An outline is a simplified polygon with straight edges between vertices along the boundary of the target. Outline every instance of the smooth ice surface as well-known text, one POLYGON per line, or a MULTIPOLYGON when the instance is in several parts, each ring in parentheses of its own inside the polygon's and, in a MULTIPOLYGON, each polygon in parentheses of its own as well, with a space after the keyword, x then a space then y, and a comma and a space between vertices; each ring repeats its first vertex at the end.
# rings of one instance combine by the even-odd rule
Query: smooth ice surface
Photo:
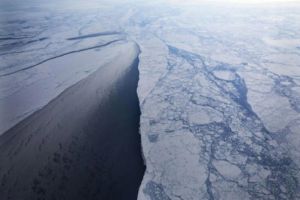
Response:
POLYGON ((1 114, 1 126, 2 131, 17 121, 45 104, 66 87, 76 82, 106 62, 110 62, 117 54, 118 44, 133 40, 141 49, 139 68, 140 73, 138 91, 141 110, 141 125, 142 149, 147 169, 139 193, 139 200, 192 199, 300 199, 299 173, 300 159, 300 68, 300 4, 296 2, 270 2, 258 4, 244 4, 209 1, 166 1, 87 1, 66 1, 56 4, 46 3, 39 7, 34 4, 18 4, 20 8, 16 9, 11 3, 5 4, 5 10, 1 12, 0 69, 1 113, 9 113, 7 116, 1 114), (11 102, 10 98, 20 102, 9 112, 6 105, 11 102), (82 55, 82 59, 77 64, 76 59, 82 55), (96 47, 111 42, 108 46, 96 47), (29 91, 43 91, 36 94, 29 91), (70 54, 55 58, 69 52, 70 54), (63 64, 56 66, 58 62, 63 64))
POLYGON ((0 16, 0 117, 0 135, 5 131, 31 114, 44 106, 67 88, 94 72, 99 68, 119 57, 120 52, 125 48, 123 44, 128 42, 122 33, 110 25, 103 27, 96 20, 97 25, 96 30, 89 30, 89 24, 93 23, 94 17, 99 11, 90 9, 84 7, 78 10, 75 3, 72 8, 70 2, 55 4, 46 3, 42 5, 36 1, 30 1, 26 3, 19 1, 2 1, 0 16))

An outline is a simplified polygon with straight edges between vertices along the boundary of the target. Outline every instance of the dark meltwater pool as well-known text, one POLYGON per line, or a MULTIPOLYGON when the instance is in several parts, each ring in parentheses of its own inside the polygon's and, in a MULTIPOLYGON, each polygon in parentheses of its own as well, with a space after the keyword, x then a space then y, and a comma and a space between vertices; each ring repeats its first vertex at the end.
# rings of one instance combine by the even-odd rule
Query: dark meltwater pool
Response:
POLYGON ((139 120, 140 114, 139 103, 136 91, 138 80, 138 57, 131 66, 122 73, 114 66, 104 67, 80 82, 68 89, 42 109, 32 115, 0 137, 0 199, 11 200, 21 199, 82 200, 94 199, 107 200, 133 200, 137 198, 138 191, 145 169, 141 153, 141 144, 139 130, 139 120))

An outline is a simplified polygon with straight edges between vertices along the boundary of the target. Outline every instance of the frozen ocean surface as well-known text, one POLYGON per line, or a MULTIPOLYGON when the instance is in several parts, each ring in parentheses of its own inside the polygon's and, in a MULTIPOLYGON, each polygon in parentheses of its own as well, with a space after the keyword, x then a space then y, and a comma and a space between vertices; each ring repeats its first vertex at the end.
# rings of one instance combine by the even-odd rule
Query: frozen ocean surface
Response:
POLYGON ((300 150, 300 61, 300 2, 270 2, 258 4, 247 4, 201 1, 113 1, 68 1, 41 4, 36 1, 14 4, 15 1, 1 1, 0 24, 0 134, 48 103, 65 89, 82 79, 116 58, 120 49, 133 42, 137 44, 141 51, 139 58, 139 78, 138 93, 141 111, 140 133, 142 138, 142 151, 147 169, 140 187, 138 200, 165 200, 220 199, 224 200, 237 199, 300 199, 300 150))

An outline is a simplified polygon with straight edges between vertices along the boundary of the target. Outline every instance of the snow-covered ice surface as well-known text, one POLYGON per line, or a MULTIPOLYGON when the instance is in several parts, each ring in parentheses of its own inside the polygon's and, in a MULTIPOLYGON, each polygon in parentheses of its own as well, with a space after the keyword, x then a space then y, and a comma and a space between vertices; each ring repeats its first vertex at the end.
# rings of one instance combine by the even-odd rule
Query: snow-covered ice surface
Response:
POLYGON ((140 73, 138 91, 141 110, 141 124, 142 150, 147 168, 139 193, 138 200, 165 200, 220 199, 224 200, 253 199, 300 199, 300 152, 298 148, 300 141, 300 3, 237 4, 188 1, 121 1, 90 1, 86 4, 71 3, 71 7, 65 6, 53 7, 45 5, 38 9, 31 7, 13 12, 7 4, 7 12, 1 12, 1 21, 0 90, 1 128, 9 122, 22 118, 45 104, 61 91, 89 74, 118 54, 118 45, 134 40, 141 49, 139 68, 140 73))
POLYGON ((300 199, 299 177, 300 153, 298 147, 300 143, 300 23, 299 4, 257 5, 217 4, 179 4, 167 3, 146 5, 131 11, 129 34, 135 35, 142 52, 140 56, 140 78, 138 91, 142 113, 141 120, 141 131, 143 151, 147 168, 139 193, 139 200, 173 199, 177 200, 208 199, 236 200, 243 199, 300 199))

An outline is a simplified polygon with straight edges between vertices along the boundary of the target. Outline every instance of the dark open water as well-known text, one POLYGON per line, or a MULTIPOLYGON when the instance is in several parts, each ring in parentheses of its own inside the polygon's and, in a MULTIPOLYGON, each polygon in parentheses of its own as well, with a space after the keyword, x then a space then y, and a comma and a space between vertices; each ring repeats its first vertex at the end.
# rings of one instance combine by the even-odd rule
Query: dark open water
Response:
MULTIPOLYGON (((94 83, 98 78, 77 84, 39 111, 32 115, 0 137, 0 200, 26 200, 44 199, 59 200, 87 200, 91 199, 110 200, 133 200, 137 198, 138 189, 145 170, 141 154, 141 148, 139 130, 139 122, 140 112, 138 99, 136 91, 138 80, 138 57, 123 77, 117 80, 109 90, 108 94, 104 100, 90 107, 81 102, 83 98, 90 98, 77 92, 94 83)), ((102 95, 109 88, 101 87, 94 89, 93 94, 102 95)), ((101 70, 99 80, 105 71, 101 70)))

